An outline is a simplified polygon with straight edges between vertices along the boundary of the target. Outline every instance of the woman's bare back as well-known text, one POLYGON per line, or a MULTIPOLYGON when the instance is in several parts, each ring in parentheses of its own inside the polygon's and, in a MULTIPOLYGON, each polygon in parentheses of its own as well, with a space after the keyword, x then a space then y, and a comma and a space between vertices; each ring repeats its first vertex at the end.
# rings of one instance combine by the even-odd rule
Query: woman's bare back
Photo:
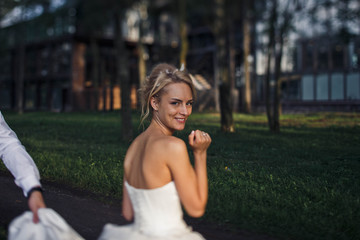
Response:
POLYGON ((171 136, 167 136, 149 131, 145 131, 135 139, 129 148, 126 154, 124 164, 125 178, 128 183, 134 187, 144 189, 151 189, 163 186, 172 180, 171 173, 167 165, 167 158, 172 156, 168 152, 167 146, 175 137, 171 136))

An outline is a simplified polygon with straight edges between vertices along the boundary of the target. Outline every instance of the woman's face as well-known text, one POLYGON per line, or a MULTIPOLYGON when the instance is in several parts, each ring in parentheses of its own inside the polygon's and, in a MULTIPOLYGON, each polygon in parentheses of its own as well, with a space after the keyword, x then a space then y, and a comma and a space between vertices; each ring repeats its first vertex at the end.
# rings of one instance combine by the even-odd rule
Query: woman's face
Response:
POLYGON ((172 133, 177 130, 183 130, 185 126, 185 123, 192 111, 193 98, 191 88, 185 83, 171 83, 165 87, 159 101, 154 98, 152 100, 152 105, 155 111, 153 112, 156 120, 161 122, 159 123, 172 133))

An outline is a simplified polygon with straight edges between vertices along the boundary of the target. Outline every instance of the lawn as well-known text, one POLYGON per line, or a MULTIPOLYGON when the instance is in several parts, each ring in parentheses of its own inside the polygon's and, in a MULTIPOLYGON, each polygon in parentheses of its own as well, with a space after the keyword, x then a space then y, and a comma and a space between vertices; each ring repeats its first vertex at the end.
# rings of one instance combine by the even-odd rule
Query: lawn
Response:
MULTIPOLYGON (((268 131, 265 115, 254 115, 234 114, 236 125, 236 133, 221 133, 219 124, 220 120, 219 114, 211 113, 202 114, 196 113, 190 117, 185 131, 175 134, 185 140, 192 129, 201 129, 210 133, 213 141, 208 153, 209 200, 204 220, 218 223, 234 229, 243 229, 271 235, 281 239, 355 239, 360 236, 360 113, 326 113, 282 115, 281 120, 281 134, 273 134, 268 131)), ((8 123, 13 128, 36 162, 43 179, 85 189, 120 199, 122 188, 122 161, 129 143, 121 141, 121 118, 119 112, 107 113, 27 113, 20 115, 9 112, 2 112, 8 123)), ((134 112, 133 119, 136 135, 143 129, 138 127, 139 115, 134 112)), ((5 172, 5 167, 1 163, 0 169, 5 172)))

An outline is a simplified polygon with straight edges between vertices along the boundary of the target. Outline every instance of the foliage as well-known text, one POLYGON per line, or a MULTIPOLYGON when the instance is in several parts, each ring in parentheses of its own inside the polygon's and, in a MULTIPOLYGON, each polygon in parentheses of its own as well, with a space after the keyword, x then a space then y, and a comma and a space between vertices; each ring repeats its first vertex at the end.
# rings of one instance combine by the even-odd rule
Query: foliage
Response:
POLYGON ((321 1, 308 1, 306 5, 307 5, 307 10, 306 12, 311 20, 312 27, 313 31, 321 31, 317 34, 333 35, 335 38, 335 40, 340 40, 341 42, 348 43, 352 38, 356 36, 356 27, 359 23, 360 19, 360 6, 357 0, 341 0, 337 1, 331 0, 323 0, 321 1), (326 17, 323 17, 325 11, 326 17))
POLYGON ((15 1, 9 0, 4 0, 0 2, 0 20, 7 14, 15 7, 17 3, 15 1))
MULTIPOLYGON (((201 129, 210 133, 213 141, 208 153, 209 200, 204 220, 214 222, 239 229, 244 229, 287 239, 354 239, 360 235, 359 225, 360 213, 360 149, 359 145, 360 121, 360 113, 322 113, 287 115, 281 116, 282 133, 272 135, 267 129, 267 120, 265 115, 253 115, 235 114, 236 133, 224 133, 219 130, 220 114, 199 114, 195 113, 190 118, 185 130, 175 134, 186 141, 188 133, 193 129, 201 129)), ((119 133, 121 130, 120 113, 27 113, 20 115, 3 112, 8 123, 17 133, 19 137, 38 165, 43 179, 54 181, 120 198, 122 182, 122 161, 129 143, 122 141, 119 133)), ((139 114, 133 114, 134 127, 138 125, 139 114)))

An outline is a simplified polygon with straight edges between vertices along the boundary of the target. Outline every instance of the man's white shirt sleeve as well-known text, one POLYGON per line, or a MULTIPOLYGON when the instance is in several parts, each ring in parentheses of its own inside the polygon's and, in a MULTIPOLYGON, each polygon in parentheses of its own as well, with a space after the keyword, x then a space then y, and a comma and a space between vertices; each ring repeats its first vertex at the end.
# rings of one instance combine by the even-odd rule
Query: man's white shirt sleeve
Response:
POLYGON ((14 131, 12 131, 5 121, 0 110, 0 157, 3 161, 6 166, 15 178, 15 183, 23 190, 25 197, 30 189, 36 186, 41 186, 40 181, 40 177, 39 172, 33 160, 19 140, 17 136, 14 131))

